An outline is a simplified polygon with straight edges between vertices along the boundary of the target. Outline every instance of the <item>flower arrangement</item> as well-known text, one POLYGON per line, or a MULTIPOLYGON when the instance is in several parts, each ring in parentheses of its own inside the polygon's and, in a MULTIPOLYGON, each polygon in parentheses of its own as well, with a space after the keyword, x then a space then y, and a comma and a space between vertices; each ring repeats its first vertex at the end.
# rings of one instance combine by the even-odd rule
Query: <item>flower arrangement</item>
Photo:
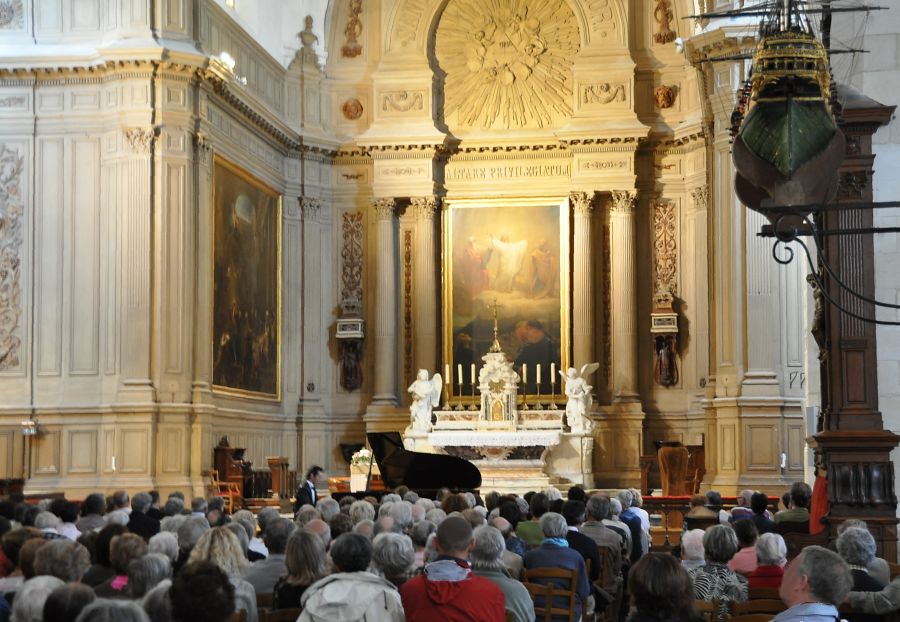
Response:
POLYGON ((367 448, 363 448, 351 455, 350 466, 364 467, 368 467, 372 460, 371 452, 367 448))

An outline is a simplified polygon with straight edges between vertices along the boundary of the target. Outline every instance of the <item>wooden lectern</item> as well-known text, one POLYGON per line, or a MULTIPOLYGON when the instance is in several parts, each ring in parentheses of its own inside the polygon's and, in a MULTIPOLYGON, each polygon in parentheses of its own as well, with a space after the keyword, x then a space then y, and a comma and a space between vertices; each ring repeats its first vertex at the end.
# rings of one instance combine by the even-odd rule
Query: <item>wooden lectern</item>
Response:
POLYGON ((279 499, 289 499, 293 496, 293 491, 289 489, 289 461, 288 457, 280 456, 270 456, 266 458, 271 474, 271 488, 273 495, 277 495, 279 499))

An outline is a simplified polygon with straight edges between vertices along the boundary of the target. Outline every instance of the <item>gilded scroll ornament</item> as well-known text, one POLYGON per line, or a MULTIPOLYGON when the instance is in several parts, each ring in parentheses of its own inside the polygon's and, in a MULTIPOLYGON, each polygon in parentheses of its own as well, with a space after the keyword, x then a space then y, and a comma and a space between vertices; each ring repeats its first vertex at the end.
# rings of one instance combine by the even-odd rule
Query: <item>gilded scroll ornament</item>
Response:
POLYGON ((566 2, 559 0, 529 4, 522 0, 495 0, 489 3, 478 0, 451 0, 437 28, 435 49, 441 67, 447 74, 445 85, 445 116, 464 126, 499 129, 549 126, 557 119, 571 115, 572 76, 571 59, 577 54, 579 47, 578 29, 573 13, 566 2))

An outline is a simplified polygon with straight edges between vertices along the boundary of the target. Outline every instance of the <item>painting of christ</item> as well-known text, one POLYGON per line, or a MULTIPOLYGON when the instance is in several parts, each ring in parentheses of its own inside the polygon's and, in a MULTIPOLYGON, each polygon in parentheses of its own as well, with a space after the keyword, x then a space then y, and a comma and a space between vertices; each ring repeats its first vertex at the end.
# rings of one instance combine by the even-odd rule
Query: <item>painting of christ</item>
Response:
POLYGON ((551 366, 560 371, 568 362, 568 268, 569 246, 567 201, 563 199, 532 199, 515 200, 448 200, 444 220, 444 327, 445 362, 451 365, 453 393, 471 396, 473 364, 477 372, 493 338, 493 312, 496 303, 500 342, 506 355, 521 376, 526 375, 525 389, 528 394, 549 394, 551 387, 551 366))

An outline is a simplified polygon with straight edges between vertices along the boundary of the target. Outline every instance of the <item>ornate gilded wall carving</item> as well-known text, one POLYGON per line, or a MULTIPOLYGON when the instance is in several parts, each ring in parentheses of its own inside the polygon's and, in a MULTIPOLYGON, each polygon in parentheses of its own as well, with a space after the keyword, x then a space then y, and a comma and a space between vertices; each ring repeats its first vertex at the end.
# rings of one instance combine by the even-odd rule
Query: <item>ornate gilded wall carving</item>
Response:
POLYGON ((655 201, 653 212, 653 247, 655 271, 654 292, 667 292, 675 296, 677 290, 677 249, 675 203, 667 201, 655 201))
POLYGON ((0 371, 6 371, 20 367, 19 349, 21 345, 20 323, 22 312, 21 258, 20 253, 23 242, 24 214, 24 199, 22 195, 22 175, 24 168, 24 158, 18 151, 0 143, 0 371))
POLYGON ((360 17, 362 10, 362 0, 350 0, 350 7, 346 25, 344 30, 345 38, 345 43, 342 47, 342 56, 346 58, 354 58, 360 55, 362 51, 362 47, 358 40, 362 33, 363 25, 360 17))
POLYGON ((363 237, 363 212, 345 212, 342 216, 341 278, 341 305, 345 312, 358 311, 361 304, 362 296, 363 237))
POLYGON ((449 124, 487 129, 544 128, 571 115, 572 75, 571 60, 579 49, 579 32, 573 13, 564 0, 550 0, 539 3, 527 3, 523 0, 451 0, 444 12, 436 33, 435 52, 441 67, 446 73, 444 115, 449 124))

